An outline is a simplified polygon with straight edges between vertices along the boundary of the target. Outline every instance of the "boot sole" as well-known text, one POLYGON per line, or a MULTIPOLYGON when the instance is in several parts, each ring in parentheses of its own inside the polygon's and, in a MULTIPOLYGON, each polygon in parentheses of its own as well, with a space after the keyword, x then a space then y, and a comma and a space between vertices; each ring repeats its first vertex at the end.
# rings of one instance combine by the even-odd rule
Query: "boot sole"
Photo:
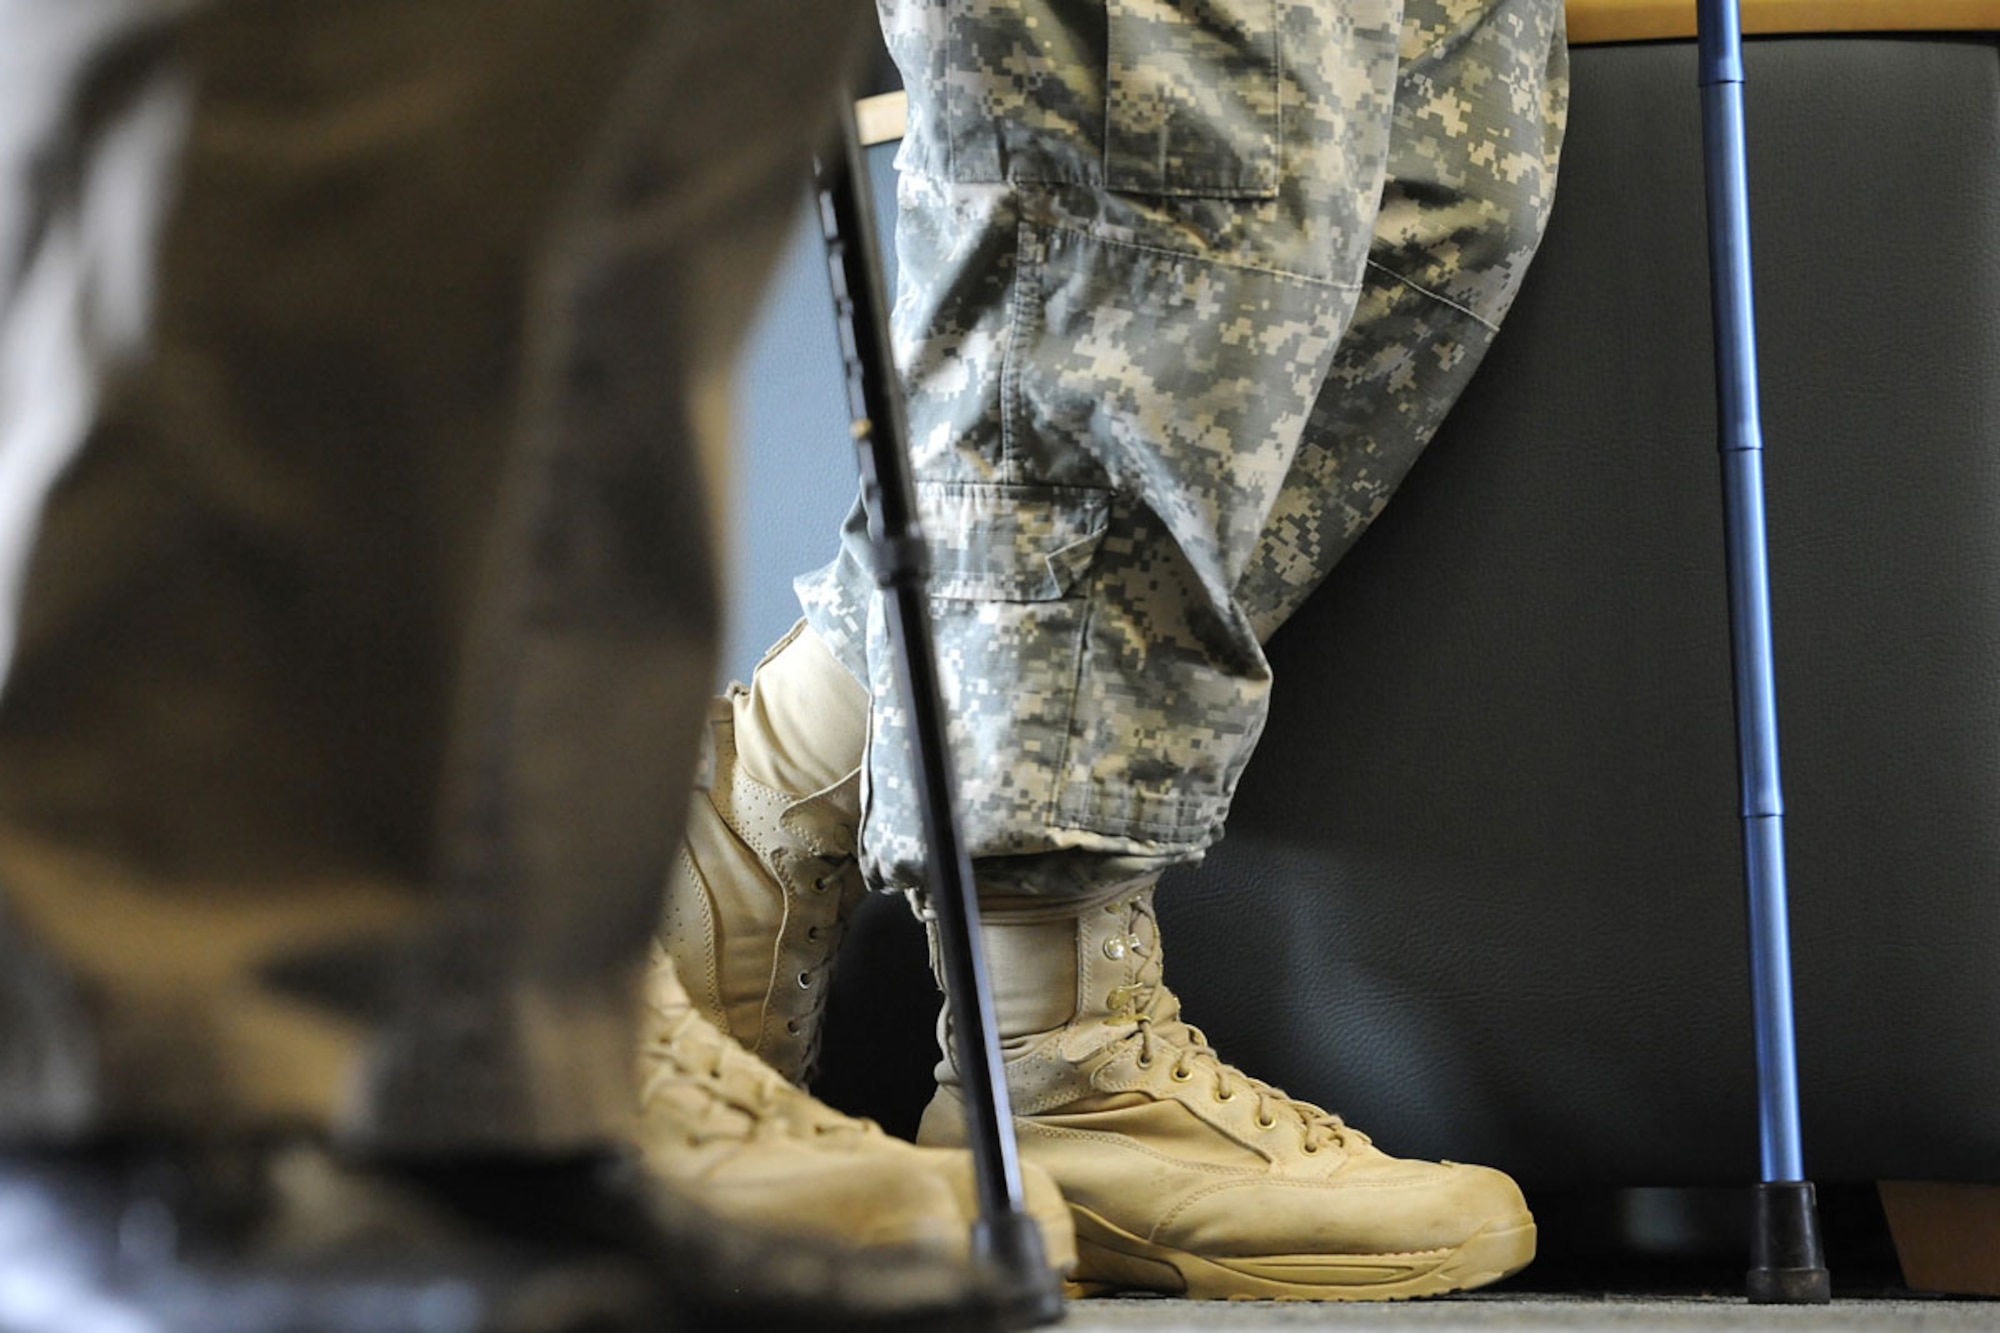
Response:
POLYGON ((1347 1301, 1385 1301, 1427 1297, 1478 1288, 1518 1271, 1534 1258, 1537 1230, 1532 1220, 1485 1226, 1455 1248, 1392 1254, 1317 1254, 1206 1258, 1136 1238, 1084 1208, 1072 1205, 1080 1259, 1075 1276, 1064 1286, 1067 1295, 1078 1298, 1141 1290, 1195 1299, 1347 1301))

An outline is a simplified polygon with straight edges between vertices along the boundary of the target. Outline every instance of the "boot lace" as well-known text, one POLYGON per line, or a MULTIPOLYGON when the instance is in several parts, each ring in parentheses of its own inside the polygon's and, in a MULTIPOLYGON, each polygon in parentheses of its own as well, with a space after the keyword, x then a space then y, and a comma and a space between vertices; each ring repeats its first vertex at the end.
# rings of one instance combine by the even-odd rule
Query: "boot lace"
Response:
POLYGON ((641 1049, 641 1104, 651 1118, 667 1120, 691 1146, 721 1140, 746 1141, 762 1133, 798 1137, 850 1136, 878 1132, 873 1122, 843 1115, 808 1095, 718 1030, 687 1005, 653 1006, 654 1027, 641 1049))
POLYGON ((1197 1027, 1181 1019, 1179 999, 1165 986, 1157 925, 1148 894, 1121 905, 1126 914, 1122 936, 1113 936, 1105 950, 1110 957, 1133 959, 1132 979, 1109 993, 1106 1023, 1130 1028, 1117 1042, 1119 1047, 1138 1046, 1137 1065, 1146 1070, 1170 1060, 1168 1076, 1175 1084, 1205 1083, 1216 1103, 1233 1103, 1241 1099, 1246 1111, 1254 1107, 1254 1126, 1266 1132, 1288 1123, 1298 1130, 1302 1151, 1312 1155, 1331 1145, 1343 1148, 1368 1141, 1367 1136, 1347 1125, 1339 1115, 1289 1096, 1282 1089, 1253 1077, 1225 1061, 1197 1027))
MULTIPOLYGON (((810 904, 810 919, 802 932, 805 959, 790 979, 800 994, 781 1003, 777 995, 786 987, 782 978, 766 1003, 781 1009, 785 1034, 804 1042, 798 1058, 797 1083, 807 1085, 819 1069, 823 1042, 823 1018, 840 945, 847 932, 850 914, 845 880, 858 864, 857 858, 851 854, 806 859, 799 869, 809 874, 806 891, 815 901, 810 904)), ((805 909, 788 899, 787 914, 805 909)), ((778 947, 782 950, 788 928, 781 926, 778 947)))

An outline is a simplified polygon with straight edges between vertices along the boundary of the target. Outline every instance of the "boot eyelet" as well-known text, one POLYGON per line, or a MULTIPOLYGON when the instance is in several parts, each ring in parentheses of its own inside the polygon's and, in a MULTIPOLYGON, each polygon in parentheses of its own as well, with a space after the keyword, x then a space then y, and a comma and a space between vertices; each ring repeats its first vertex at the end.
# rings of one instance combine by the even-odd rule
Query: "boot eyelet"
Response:
POLYGON ((1308 1155, 1315 1155, 1321 1150, 1317 1144, 1309 1143, 1301 1145, 1301 1151, 1308 1155))
POLYGON ((1255 1122, 1259 1128, 1267 1130, 1275 1127, 1276 1123, 1275 1119, 1259 1116, 1255 1122))
POLYGON ((797 980, 801 989, 810 989, 812 982, 812 978, 810 972, 799 972, 797 980))
POLYGON ((1214 1094, 1214 1099, 1218 1102, 1228 1102, 1234 1099, 1236 1094, 1232 1091, 1227 1091, 1218 1088, 1214 1094))
POLYGON ((1154 1065, 1154 1061, 1151 1057, 1141 1056, 1136 1061, 1137 1067, 1141 1069, 1149 1069, 1154 1065))
POLYGON ((800 1030, 799 1026, 796 1020, 787 1019, 785 1027, 788 1034, 795 1036, 799 1034, 800 1030))
POLYGON ((819 926, 809 926, 806 932, 806 938, 810 941, 816 942, 820 939, 821 932, 819 926))
POLYGON ((1171 1078, 1176 1082, 1183 1083, 1189 1082, 1193 1076, 1193 1071, 1177 1066, 1170 1073, 1171 1078))

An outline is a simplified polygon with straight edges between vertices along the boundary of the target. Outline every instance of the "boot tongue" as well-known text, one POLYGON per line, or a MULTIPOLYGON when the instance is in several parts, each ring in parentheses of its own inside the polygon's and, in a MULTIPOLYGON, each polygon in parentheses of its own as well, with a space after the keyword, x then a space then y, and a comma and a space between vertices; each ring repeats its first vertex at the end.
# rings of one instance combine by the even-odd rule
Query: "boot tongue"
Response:
MULTIPOLYGON (((739 761, 756 780, 798 797, 833 788, 858 769, 864 752, 870 702, 868 691, 839 662, 821 640, 800 622, 756 667, 750 687, 731 691, 739 761)), ((850 824, 859 816, 858 799, 851 788, 838 797, 850 824)))
POLYGON ((998 1032, 1003 1040, 1027 1038, 1066 1025, 1078 1010, 1077 964, 1077 933, 1074 921, 1062 919, 1013 922, 996 916, 984 936, 998 1032))
POLYGON ((1178 1009, 1160 983, 1159 942, 1151 911, 1151 878, 1082 900, 982 893, 984 935, 999 1032, 1003 1040, 1014 1041, 1064 1028, 1133 1021, 1141 1014, 1153 1014, 1164 1003, 1178 1009))

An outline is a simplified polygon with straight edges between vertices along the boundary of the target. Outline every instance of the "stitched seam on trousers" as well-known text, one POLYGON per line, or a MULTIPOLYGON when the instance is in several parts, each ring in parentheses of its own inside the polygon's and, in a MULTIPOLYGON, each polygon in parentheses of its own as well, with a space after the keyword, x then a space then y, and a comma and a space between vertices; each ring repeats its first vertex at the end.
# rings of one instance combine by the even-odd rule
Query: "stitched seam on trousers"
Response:
POLYGON ((1287 164, 1284 101, 1286 44, 1282 37, 1283 27, 1278 0, 1272 0, 1270 8, 1272 99, 1272 124, 1274 139, 1271 147, 1277 170, 1281 177, 1287 164))
POLYGON ((1058 826, 1068 788, 1070 764, 1077 745, 1076 716, 1090 645, 1090 633, 1095 616, 1098 594, 1093 582, 1083 599, 1082 617, 1076 633, 1076 650, 1064 721, 1062 752, 1051 774, 1051 785, 1047 795, 1047 823, 1052 827, 1058 826))
POLYGON ((1500 325, 1465 305, 1419 284, 1371 259, 1367 262, 1367 267, 1383 274, 1395 282, 1419 294, 1457 311, 1465 315, 1490 331, 1498 334, 1500 325))
MULTIPOLYGON (((1196 793, 1175 797, 1143 797, 1118 801, 1116 809, 1107 811, 1106 802, 1086 797, 1069 821, 1051 821, 1050 828, 1058 832, 1072 832, 1097 837, 1141 836, 1177 847, 1207 846, 1208 838, 1199 844, 1190 841, 1186 829, 1191 822, 1200 822, 1207 833, 1220 823, 1216 813, 1225 806, 1221 799, 1196 793), (1109 821, 1116 829, 1108 836, 1102 826, 1109 821)), ((1077 784, 1095 790, 1091 783, 1077 784)))
POLYGON ((1343 291, 1358 291, 1363 284, 1358 282, 1344 283, 1328 278, 1305 274, 1269 265, 1243 262, 1202 252, 1177 250, 1142 242, 1135 242, 1085 229, 1061 224, 1046 224, 1047 232, 1064 234, 1086 241, 1130 251, 1158 256, 1178 262, 1193 262, 1243 272, 1259 273, 1313 286, 1343 291))
POLYGON ((1014 261, 1013 288, 1009 303, 1008 330, 1001 374, 1001 475, 1011 482, 1024 482, 1015 464, 1015 434, 1021 409, 1023 365, 1026 360, 1026 321, 1029 316, 1028 285, 1031 277, 1039 290, 1044 265, 1039 251, 1043 243, 1031 223, 1024 218, 1017 221, 1014 261))

